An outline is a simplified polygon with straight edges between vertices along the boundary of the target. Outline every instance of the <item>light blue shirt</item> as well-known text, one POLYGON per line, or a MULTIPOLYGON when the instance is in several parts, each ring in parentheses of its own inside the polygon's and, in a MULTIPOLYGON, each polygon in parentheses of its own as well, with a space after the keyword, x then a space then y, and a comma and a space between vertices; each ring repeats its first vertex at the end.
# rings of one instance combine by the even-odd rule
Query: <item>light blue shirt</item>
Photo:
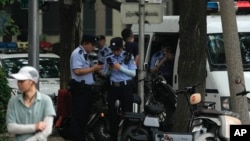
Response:
POLYGON ((100 49, 99 48, 98 55, 98 61, 100 61, 104 63, 107 56, 111 54, 112 54, 112 52, 110 48, 106 45, 105 46, 100 49))
POLYGON ((73 51, 70 58, 70 66, 71 78, 74 79, 79 82, 84 81, 85 81, 85 84, 94 84, 94 81, 92 73, 84 74, 85 75, 80 75, 80 76, 75 74, 73 71, 74 69, 83 68, 90 68, 91 63, 89 59, 88 60, 88 55, 85 50, 82 46, 80 46, 73 50, 73 51))
MULTIPOLYGON (((19 124, 27 125, 31 124, 35 124, 40 121, 43 121, 45 117, 50 116, 54 116, 56 115, 52 100, 51 99, 48 95, 40 93, 41 92, 37 91, 37 94, 35 99, 33 103, 30 107, 26 107, 24 103, 23 94, 21 94, 17 96, 12 96, 10 100, 9 101, 6 116, 6 124, 14 123, 19 124)), ((35 132, 33 133, 19 134, 15 135, 15 141, 24 141, 30 137, 35 135, 37 133, 35 132)))
MULTIPOLYGON (((120 70, 113 70, 115 69, 109 70, 109 64, 107 63, 107 59, 106 59, 104 65, 104 72, 105 74, 109 74, 110 76, 110 80, 115 82, 119 82, 123 81, 132 80, 133 77, 125 73, 120 70)), ((136 71, 137 67, 135 63, 133 55, 131 55, 131 57, 128 63, 129 64, 125 64, 124 61, 124 60, 126 56, 125 50, 124 52, 123 50, 119 56, 116 56, 113 54, 109 56, 106 57, 111 57, 112 60, 114 64, 119 63, 120 63, 121 67, 125 68, 124 69, 136 71)))
POLYGON ((150 69, 154 68, 160 61, 164 56, 162 51, 157 51, 159 52, 154 53, 151 58, 150 65, 150 69))

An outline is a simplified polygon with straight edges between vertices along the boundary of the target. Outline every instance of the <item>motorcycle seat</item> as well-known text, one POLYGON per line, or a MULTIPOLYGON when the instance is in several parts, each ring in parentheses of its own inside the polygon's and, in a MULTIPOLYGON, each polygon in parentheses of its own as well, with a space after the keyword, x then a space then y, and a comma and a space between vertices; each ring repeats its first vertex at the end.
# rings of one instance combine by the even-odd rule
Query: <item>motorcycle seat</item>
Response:
POLYGON ((239 114, 237 113, 236 113, 229 111, 218 111, 214 109, 199 109, 201 110, 197 110, 194 114, 196 115, 194 116, 199 116, 203 115, 204 117, 204 115, 209 116, 215 116, 226 115, 234 117, 239 118, 239 114))
POLYGON ((157 105, 145 105, 144 109, 146 114, 158 115, 159 114, 163 112, 164 112, 164 105, 160 104, 155 104, 157 105))
POLYGON ((196 111, 195 110, 195 114, 194 112, 195 116, 205 115, 210 116, 218 116, 222 114, 222 113, 216 110, 212 109, 201 109, 196 111))
POLYGON ((132 119, 142 119, 146 116, 145 115, 144 113, 140 113, 128 112, 124 112, 123 117, 129 118, 132 119))

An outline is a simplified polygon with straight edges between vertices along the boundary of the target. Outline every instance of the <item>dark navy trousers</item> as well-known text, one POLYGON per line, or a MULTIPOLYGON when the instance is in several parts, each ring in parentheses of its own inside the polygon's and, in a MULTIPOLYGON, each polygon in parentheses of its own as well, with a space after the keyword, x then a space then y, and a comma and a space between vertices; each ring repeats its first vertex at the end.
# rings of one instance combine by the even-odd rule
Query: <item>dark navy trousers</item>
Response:
POLYGON ((133 86, 134 88, 133 84, 127 84, 129 85, 117 86, 112 86, 112 84, 109 88, 108 97, 108 109, 110 120, 110 128, 111 140, 116 140, 117 136, 118 127, 119 123, 119 119, 118 115, 117 110, 115 107, 115 102, 118 98, 120 101, 121 107, 123 112, 132 112, 133 96, 134 91, 133 86))
POLYGON ((87 124, 89 117, 89 116, 91 113, 92 106, 93 100, 93 95, 91 90, 89 89, 82 89, 75 88, 77 89, 72 90, 72 114, 70 130, 71 132, 71 140, 74 141, 85 141, 86 136, 85 135, 85 128, 87 124))

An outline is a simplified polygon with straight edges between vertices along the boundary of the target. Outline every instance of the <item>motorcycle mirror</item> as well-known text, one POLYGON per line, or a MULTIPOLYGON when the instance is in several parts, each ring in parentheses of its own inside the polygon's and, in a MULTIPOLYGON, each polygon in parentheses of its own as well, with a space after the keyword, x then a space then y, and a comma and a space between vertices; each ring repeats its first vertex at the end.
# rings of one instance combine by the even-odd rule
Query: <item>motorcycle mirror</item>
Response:
POLYGON ((190 101, 189 101, 191 105, 197 104, 201 102, 201 94, 199 93, 195 93, 190 96, 190 101))

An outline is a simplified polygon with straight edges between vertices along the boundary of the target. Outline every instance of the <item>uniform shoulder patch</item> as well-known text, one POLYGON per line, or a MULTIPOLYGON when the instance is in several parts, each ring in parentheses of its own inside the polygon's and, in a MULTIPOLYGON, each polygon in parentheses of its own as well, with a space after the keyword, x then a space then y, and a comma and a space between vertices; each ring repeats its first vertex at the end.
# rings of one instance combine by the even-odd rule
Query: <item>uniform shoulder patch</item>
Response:
POLYGON ((79 50, 79 54, 82 54, 83 52, 83 50, 79 50))

